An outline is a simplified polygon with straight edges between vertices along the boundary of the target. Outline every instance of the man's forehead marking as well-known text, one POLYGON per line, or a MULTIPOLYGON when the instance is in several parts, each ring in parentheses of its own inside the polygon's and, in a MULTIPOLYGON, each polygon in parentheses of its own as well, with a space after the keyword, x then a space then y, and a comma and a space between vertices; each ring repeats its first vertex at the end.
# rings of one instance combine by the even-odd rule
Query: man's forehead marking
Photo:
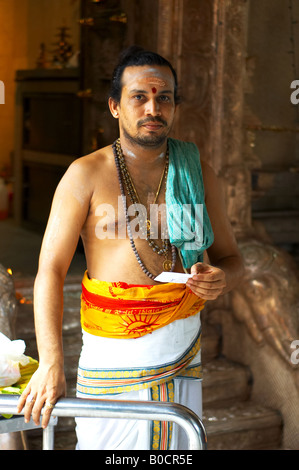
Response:
POLYGON ((153 76, 147 76, 149 77, 144 77, 144 81, 146 81, 149 85, 164 87, 166 85, 165 81, 157 77, 153 76))
POLYGON ((130 80, 128 84, 133 83, 137 80, 141 79, 142 82, 152 87, 152 91, 154 88, 157 92, 157 87, 164 87, 166 86, 166 82, 163 80, 159 78, 152 76, 147 76, 141 77, 136 76, 138 77, 133 77, 132 80, 130 80))
POLYGON ((171 77, 157 69, 153 69, 133 70, 129 70, 129 68, 124 71, 128 74, 126 81, 128 85, 134 81, 138 81, 141 80, 154 88, 160 87, 164 87, 169 80, 172 80, 172 77, 171 77))

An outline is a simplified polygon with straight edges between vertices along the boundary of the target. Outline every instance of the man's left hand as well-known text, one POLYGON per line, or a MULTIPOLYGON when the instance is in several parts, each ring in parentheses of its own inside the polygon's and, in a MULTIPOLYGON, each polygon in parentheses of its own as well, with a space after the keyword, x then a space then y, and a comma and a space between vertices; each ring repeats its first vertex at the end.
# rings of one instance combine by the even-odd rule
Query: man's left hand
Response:
POLYGON ((190 273, 194 275, 189 279, 186 285, 198 296, 203 299, 208 300, 214 300, 220 296, 223 292, 226 286, 226 278, 225 273, 222 269, 209 265, 205 263, 197 263, 191 267, 190 273))

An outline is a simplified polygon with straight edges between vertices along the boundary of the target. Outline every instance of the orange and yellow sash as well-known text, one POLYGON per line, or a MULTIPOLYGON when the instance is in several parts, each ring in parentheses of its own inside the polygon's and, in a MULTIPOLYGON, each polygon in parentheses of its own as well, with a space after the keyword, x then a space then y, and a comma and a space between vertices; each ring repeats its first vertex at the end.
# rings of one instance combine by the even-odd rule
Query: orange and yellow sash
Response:
POLYGON ((186 318, 195 314, 204 308, 205 301, 197 296, 184 284, 169 283, 158 285, 134 285, 121 282, 107 282, 89 278, 86 270, 82 283, 81 308, 81 323, 83 330, 93 335, 114 338, 136 338, 147 334, 176 320, 186 318))

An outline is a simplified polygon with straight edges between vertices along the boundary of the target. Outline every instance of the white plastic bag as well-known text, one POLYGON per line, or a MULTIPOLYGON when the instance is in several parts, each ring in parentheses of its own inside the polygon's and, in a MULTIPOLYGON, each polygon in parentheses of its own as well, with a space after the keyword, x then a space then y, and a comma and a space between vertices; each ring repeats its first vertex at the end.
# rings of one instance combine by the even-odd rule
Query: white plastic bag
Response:
POLYGON ((26 348, 24 340, 14 340, 12 341, 4 335, 5 334, 0 333, 0 387, 4 387, 13 385, 18 381, 21 376, 19 367, 21 363, 22 367, 29 363, 29 358, 23 354, 26 348))

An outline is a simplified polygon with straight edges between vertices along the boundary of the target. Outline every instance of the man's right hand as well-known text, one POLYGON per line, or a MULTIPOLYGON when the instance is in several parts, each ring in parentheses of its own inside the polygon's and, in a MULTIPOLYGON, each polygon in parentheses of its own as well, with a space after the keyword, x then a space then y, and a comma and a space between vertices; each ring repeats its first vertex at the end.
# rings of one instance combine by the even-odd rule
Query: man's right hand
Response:
POLYGON ((46 428, 49 422, 52 410, 57 400, 61 397, 66 395, 66 382, 63 367, 55 365, 40 365, 31 378, 26 388, 22 394, 18 402, 17 411, 19 414, 24 408, 24 416, 25 422, 29 422, 31 417, 36 425, 40 425, 40 418, 42 412, 42 420, 41 424, 43 428, 46 428))

